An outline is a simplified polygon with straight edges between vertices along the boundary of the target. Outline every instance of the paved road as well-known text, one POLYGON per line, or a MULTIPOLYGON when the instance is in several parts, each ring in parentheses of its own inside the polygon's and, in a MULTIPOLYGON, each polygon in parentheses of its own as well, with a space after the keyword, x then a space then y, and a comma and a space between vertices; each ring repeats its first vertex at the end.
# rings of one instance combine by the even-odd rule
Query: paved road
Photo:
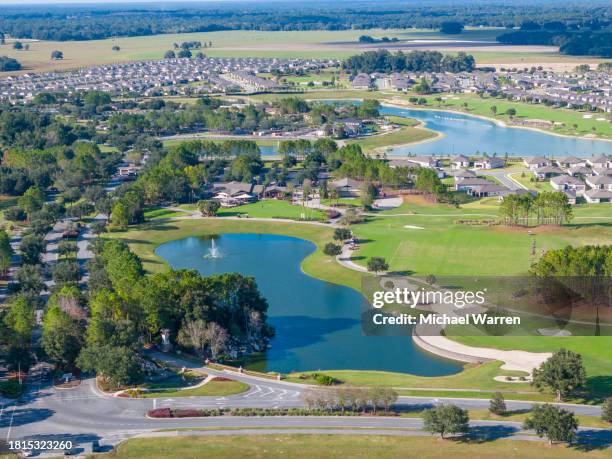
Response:
MULTIPOLYGON (((501 182, 505 186, 512 190, 516 190, 527 189, 526 187, 517 182, 510 178, 508 172, 504 170, 479 170, 478 172, 483 175, 487 175, 495 178, 501 182)), ((512 173, 522 172, 523 170, 513 170, 512 173)), ((526 169, 523 171, 528 171, 526 169)))
MULTIPOLYGON (((220 408, 247 407, 297 407, 304 406, 299 396, 304 386, 288 382, 271 380, 206 368, 171 357, 164 357, 170 361, 192 368, 200 368, 212 375, 225 375, 247 383, 252 387, 245 393, 223 397, 195 397, 144 399, 126 399, 101 394, 95 386, 93 379, 84 380, 80 387, 68 390, 58 390, 41 381, 38 374, 34 374, 27 393, 19 404, 8 405, 0 403, 0 439, 68 439, 83 446, 94 440, 99 440, 104 444, 113 445, 127 438, 160 429, 189 428, 236 428, 286 427, 321 429, 330 428, 419 429, 422 425, 419 418, 375 417, 268 417, 264 419, 256 417, 219 417, 195 419, 173 419, 155 420, 144 417, 149 409, 163 407, 220 408)), ((453 403, 464 408, 475 409, 488 408, 489 399, 432 398, 428 397, 400 397, 396 405, 397 410, 416 411, 442 403, 453 403)), ((521 438, 519 423, 503 421, 473 421, 472 426, 478 435, 499 435, 521 438)), ((612 431, 602 431, 598 429, 584 429, 580 435, 612 444, 612 431)), ((564 407, 579 414, 600 415, 600 408, 580 405, 568 405, 564 407)), ((532 402, 507 401, 508 408, 514 410, 531 408, 532 402)))

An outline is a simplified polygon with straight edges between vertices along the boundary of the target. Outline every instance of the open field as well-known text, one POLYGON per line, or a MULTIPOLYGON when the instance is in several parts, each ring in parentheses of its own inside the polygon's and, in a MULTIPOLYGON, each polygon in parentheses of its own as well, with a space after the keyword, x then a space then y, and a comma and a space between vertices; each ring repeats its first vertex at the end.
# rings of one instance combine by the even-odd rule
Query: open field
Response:
POLYGON ((585 452, 578 449, 562 445, 547 447, 544 442, 537 442, 513 440, 498 440, 479 442, 460 440, 450 440, 442 441, 429 437, 413 437, 362 435, 308 435, 275 433, 267 435, 206 436, 150 438, 132 439, 120 445, 115 453, 101 456, 119 459, 150 459, 176 457, 202 458, 206 457, 227 458, 245 457, 254 458, 272 458, 283 457, 306 458, 327 458, 366 457, 389 458, 405 457, 409 450, 410 456, 426 459, 450 456, 457 457, 469 457, 473 459, 499 457, 514 458, 562 459, 567 458, 601 458, 608 457, 608 451, 596 449, 585 452))
POLYGON ((435 30, 414 29, 319 31, 231 31, 157 35, 85 41, 71 41, 63 42, 22 40, 30 45, 30 51, 19 51, 12 49, 12 39, 0 48, 0 54, 17 58, 24 66, 24 71, 40 71, 59 70, 112 63, 162 58, 164 52, 172 48, 174 43, 196 40, 213 44, 212 48, 202 49, 205 54, 212 57, 243 57, 332 58, 341 59, 381 45, 366 45, 358 43, 358 36, 366 34, 379 38, 383 36, 399 38, 399 42, 385 45, 391 49, 438 49, 450 52, 465 51, 473 52, 479 64, 514 63, 520 65, 524 63, 553 64, 568 63, 572 66, 579 62, 595 64, 601 59, 564 56, 557 53, 555 47, 539 46, 512 46, 490 45, 504 29, 486 28, 468 29, 460 35, 445 35, 435 30), (50 56, 53 50, 63 51, 65 58, 60 61, 51 61, 50 56), (434 40, 438 43, 414 43, 414 40, 434 40), (113 45, 117 45, 122 49, 112 52, 113 45), (456 43, 458 41, 475 43, 456 43))

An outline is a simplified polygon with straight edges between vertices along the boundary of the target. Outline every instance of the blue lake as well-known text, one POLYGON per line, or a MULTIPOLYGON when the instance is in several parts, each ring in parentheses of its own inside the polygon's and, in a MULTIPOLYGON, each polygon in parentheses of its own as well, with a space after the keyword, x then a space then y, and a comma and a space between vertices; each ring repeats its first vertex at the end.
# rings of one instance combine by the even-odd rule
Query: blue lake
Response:
MULTIPOLYGON (((483 118, 446 111, 413 109, 384 106, 380 110, 382 114, 413 118, 422 121, 427 128, 440 133, 443 137, 420 143, 390 149, 386 152, 388 156, 413 154, 424 155, 453 155, 462 154, 471 155, 487 153, 493 155, 503 156, 507 153, 511 156, 526 156, 553 155, 557 157, 572 155, 582 157, 605 154, 612 154, 612 142, 600 140, 581 139, 550 134, 534 130, 502 126, 483 118)), ((277 155, 277 146, 260 147, 263 155, 277 155)), ((348 103, 359 104, 359 101, 326 101, 330 103, 348 103)))
POLYGON ((459 363, 441 359, 419 350, 409 337, 391 336, 387 337, 365 336, 361 332, 360 315, 364 299, 360 293, 352 289, 324 282, 306 275, 300 269, 300 262, 316 249, 311 242, 292 237, 264 234, 222 234, 214 238, 215 244, 222 254, 222 258, 206 258, 212 244, 212 238, 191 237, 166 243, 157 248, 156 253, 176 269, 196 269, 203 275, 234 272, 255 277, 261 293, 269 302, 269 323, 275 327, 276 335, 272 340, 270 348, 258 365, 268 371, 289 372, 293 371, 339 369, 396 371, 428 376, 448 375, 460 371, 462 367, 459 363))
POLYGON ((526 156, 551 155, 558 157, 570 155, 584 157, 612 152, 612 143, 600 140, 580 139, 549 134, 532 130, 502 126, 488 120, 472 116, 444 111, 426 110, 418 110, 384 106, 380 112, 384 114, 414 118, 424 122, 426 127, 442 134, 442 138, 418 144, 395 148, 389 154, 402 155, 413 153, 424 155, 438 154, 439 155, 472 154, 485 152, 491 155, 505 156, 505 154, 526 156))

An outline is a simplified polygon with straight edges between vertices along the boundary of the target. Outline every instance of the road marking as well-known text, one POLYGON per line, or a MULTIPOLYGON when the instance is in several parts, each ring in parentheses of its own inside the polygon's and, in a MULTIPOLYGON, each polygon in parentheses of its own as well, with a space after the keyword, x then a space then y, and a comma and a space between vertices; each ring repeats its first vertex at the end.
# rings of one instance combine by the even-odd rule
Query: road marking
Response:
POLYGON ((16 405, 13 405, 13 409, 11 413, 11 417, 7 434, 6 439, 7 443, 9 440, 12 428, 13 420, 14 416, 14 412, 16 408, 16 405))

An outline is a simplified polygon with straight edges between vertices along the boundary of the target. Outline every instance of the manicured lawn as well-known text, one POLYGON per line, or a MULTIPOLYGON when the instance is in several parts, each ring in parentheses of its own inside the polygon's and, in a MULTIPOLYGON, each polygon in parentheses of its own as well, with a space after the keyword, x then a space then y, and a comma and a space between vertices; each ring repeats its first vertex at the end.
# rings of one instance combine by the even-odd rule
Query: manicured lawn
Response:
POLYGON ((218 381, 212 380, 206 384, 192 389, 176 390, 166 390, 151 392, 146 392, 141 395, 145 398, 176 397, 205 396, 222 396, 238 394, 246 391, 250 388, 248 385, 239 381, 218 381))
POLYGON ((550 180, 538 181, 531 181, 534 176, 531 172, 518 172, 516 173, 510 174, 510 177, 521 184, 528 189, 533 190, 540 192, 545 191, 554 191, 549 181, 550 180))
MULTIPOLYGON (((563 348, 576 352, 582 355, 587 374, 587 389, 592 397, 599 400, 612 394, 612 376, 610 375, 611 363, 610 355, 604 349, 612 349, 612 336, 581 336, 559 337, 529 336, 452 336, 450 338, 466 345, 491 347, 506 350, 518 349, 535 352, 551 352, 563 348)), ((580 401, 580 395, 575 398, 580 401)))
POLYGON ((427 459, 446 457, 481 459, 500 458, 535 458, 539 459, 600 458, 608 457, 609 450, 594 449, 587 452, 563 445, 548 446, 543 442, 537 442, 517 440, 495 440, 480 442, 449 440, 442 441, 432 437, 410 437, 371 435, 324 435, 286 434, 279 433, 264 435, 206 436, 150 438, 141 438, 129 440, 118 447, 117 451, 107 456, 119 459, 152 459, 172 457, 199 458, 209 457, 222 458, 246 457, 251 458, 277 458, 281 457, 302 458, 363 458, 372 457, 381 458, 416 457, 427 459))
MULTIPOLYGON (((532 263, 531 238, 526 228, 509 228, 502 226, 477 226, 457 224, 459 219, 479 219, 494 220, 499 218, 497 208, 489 202, 481 210, 475 202, 457 209, 452 206, 430 204, 423 200, 414 199, 398 208, 381 214, 388 217, 373 217, 366 223, 352 226, 352 230, 358 238, 366 241, 355 254, 356 263, 364 265, 368 257, 381 256, 387 260, 392 271, 405 272, 421 275, 510 275, 526 273, 532 263), (404 227, 408 225, 423 228, 419 230, 404 227), (414 215, 397 215, 408 213, 414 215)), ((538 252, 570 245, 603 244, 612 242, 612 232, 603 225, 577 223, 556 229, 544 228, 530 228, 538 236, 536 240, 538 252)))
POLYGON ((364 151, 369 152, 387 147, 395 146, 423 141, 428 139, 432 139, 438 136, 436 132, 426 129, 417 127, 403 126, 399 130, 385 134, 380 134, 349 141, 346 143, 360 145, 364 151))
POLYGON ((300 220, 304 217, 308 220, 312 220, 327 221, 326 214, 316 209, 312 209, 298 205, 294 205, 287 201, 281 200, 262 200, 255 203, 229 208, 221 208, 218 213, 219 217, 228 216, 237 216, 239 215, 257 218, 278 218, 300 220))
POLYGON ((149 220, 167 218, 175 217, 180 216, 184 216, 189 215, 186 213, 172 210, 160 207, 152 207, 145 209, 144 213, 145 219, 149 220))
MULTIPOLYGON (((341 381, 345 384, 359 386, 384 386, 408 390, 412 388, 429 389, 437 392, 432 396, 442 396, 437 389, 451 388, 456 389, 467 389, 498 390, 504 393, 510 399, 519 397, 515 392, 531 392, 529 397, 533 398, 539 395, 537 391, 528 384, 520 384, 495 381, 494 377, 501 374, 518 376, 525 373, 500 370, 501 362, 492 362, 480 365, 473 364, 466 365, 464 371, 453 375, 438 377, 426 377, 400 373, 376 371, 326 370, 324 374, 329 375, 341 381)), ((297 382, 310 382, 300 377, 301 374, 307 376, 313 372, 303 372, 289 375, 289 380, 297 382)), ((490 393, 475 393, 466 396, 485 398, 490 397, 490 393)), ((418 391, 424 396, 428 393, 418 391)), ((447 396, 458 396, 450 394, 443 394, 447 396)), ((547 395, 542 399, 551 399, 547 395)))

